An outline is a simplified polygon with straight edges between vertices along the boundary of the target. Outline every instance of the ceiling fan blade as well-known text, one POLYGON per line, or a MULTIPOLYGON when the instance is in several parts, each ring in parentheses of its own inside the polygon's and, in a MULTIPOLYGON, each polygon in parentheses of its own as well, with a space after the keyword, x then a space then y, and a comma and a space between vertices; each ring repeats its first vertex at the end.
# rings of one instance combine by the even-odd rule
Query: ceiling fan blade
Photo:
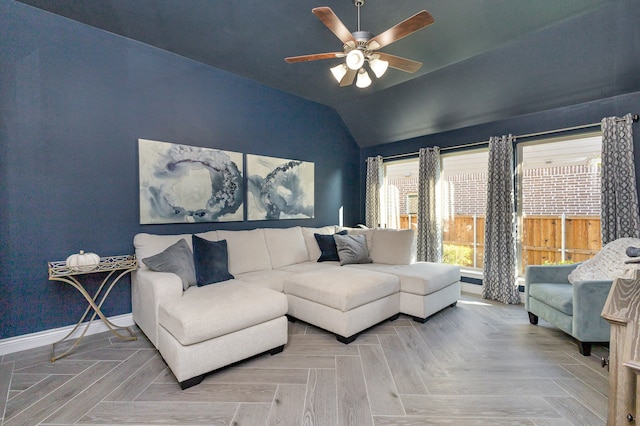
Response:
POLYGON ((346 55, 342 52, 333 52, 329 53, 325 53, 313 54, 298 56, 284 58, 287 63, 291 63, 308 62, 312 61, 328 59, 341 58, 346 55))
POLYGON ((421 67, 423 63, 393 55, 387 54, 383 52, 376 52, 377 55, 379 55, 379 59, 386 61, 388 61, 390 67, 406 72, 411 73, 418 71, 421 67))
POLYGON ((340 87, 348 86, 352 84, 357 74, 357 70, 348 69, 347 72, 340 82, 340 87))
POLYGON ((423 10, 409 18, 390 28, 384 32, 371 39, 368 44, 369 48, 373 50, 379 49, 403 38, 433 23, 434 19, 427 11, 423 10))
POLYGON ((350 41, 356 44, 356 40, 348 29, 329 7, 317 7, 312 9, 312 12, 345 44, 350 41))

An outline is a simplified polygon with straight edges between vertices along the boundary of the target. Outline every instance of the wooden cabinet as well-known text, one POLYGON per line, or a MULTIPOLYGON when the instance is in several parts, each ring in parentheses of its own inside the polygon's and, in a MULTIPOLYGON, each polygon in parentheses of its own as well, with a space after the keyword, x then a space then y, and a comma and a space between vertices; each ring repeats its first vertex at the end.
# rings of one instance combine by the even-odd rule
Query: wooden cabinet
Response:
POLYGON ((630 278, 615 278, 601 316, 611 323, 610 354, 609 365, 610 369, 609 382, 609 392, 608 419, 607 424, 611 426, 629 424, 640 424, 638 418, 640 406, 640 398, 638 394, 640 375, 640 270, 634 269, 630 278))

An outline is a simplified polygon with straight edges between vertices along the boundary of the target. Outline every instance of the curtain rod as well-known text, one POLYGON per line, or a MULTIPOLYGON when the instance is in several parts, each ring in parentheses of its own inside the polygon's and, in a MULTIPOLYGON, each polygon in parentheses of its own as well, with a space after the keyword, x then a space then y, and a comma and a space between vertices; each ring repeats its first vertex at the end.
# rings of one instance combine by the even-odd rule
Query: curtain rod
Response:
MULTIPOLYGON (((599 121, 598 123, 593 123, 558 129, 540 132, 518 135, 515 136, 516 140, 520 139, 546 135, 571 131, 595 127, 602 125, 599 121)), ((445 147, 440 149, 440 151, 446 151, 455 149, 459 149, 476 146, 487 145, 490 141, 481 141, 450 147, 445 147)), ((383 157, 383 160, 395 159, 399 158, 418 156, 420 152, 413 152, 411 153, 400 154, 383 157)), ((640 114, 632 114, 632 122, 638 122, 640 119, 640 114)), ((616 120, 617 122, 624 121, 623 117, 616 120)))

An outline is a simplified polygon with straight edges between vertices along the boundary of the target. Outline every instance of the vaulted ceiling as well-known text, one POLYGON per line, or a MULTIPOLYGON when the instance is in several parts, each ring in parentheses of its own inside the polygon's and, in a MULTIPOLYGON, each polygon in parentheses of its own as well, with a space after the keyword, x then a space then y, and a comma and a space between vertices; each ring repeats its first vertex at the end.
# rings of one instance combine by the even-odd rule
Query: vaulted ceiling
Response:
POLYGON ((357 30, 357 10, 352 0, 318 0, 314 2, 295 0, 225 0, 19 0, 25 3, 110 32, 151 45, 336 109, 360 146, 378 145, 457 128, 640 90, 640 63, 637 52, 640 45, 640 13, 634 0, 368 0, 361 8, 361 29, 377 34, 424 9, 434 17, 435 23, 384 48, 384 52, 422 62, 422 69, 412 74, 390 68, 384 76, 365 89, 338 86, 328 69, 344 60, 337 59, 291 64, 285 62, 284 57, 342 50, 342 44, 310 10, 317 6, 329 6, 351 31, 357 30))

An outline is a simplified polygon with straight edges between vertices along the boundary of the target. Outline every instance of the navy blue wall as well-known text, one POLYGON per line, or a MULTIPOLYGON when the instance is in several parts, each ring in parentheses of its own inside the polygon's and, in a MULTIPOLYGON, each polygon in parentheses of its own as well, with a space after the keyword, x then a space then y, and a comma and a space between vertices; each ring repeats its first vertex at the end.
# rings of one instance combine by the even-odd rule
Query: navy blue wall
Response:
MULTIPOLYGON (((343 206, 345 224, 359 223, 358 147, 335 111, 184 58, 11 1, 0 0, 0 240, 0 339, 76 323, 86 304, 73 288, 47 279, 47 261, 64 259, 81 248, 104 256, 133 253, 132 238, 137 232, 164 233, 200 232, 211 229, 246 229, 258 227, 315 226, 338 223, 340 210, 343 206), (137 138, 147 139, 315 162, 315 219, 301 220, 139 226, 137 138)), ((115 288, 104 309, 108 316, 131 312, 129 279, 115 288)))

